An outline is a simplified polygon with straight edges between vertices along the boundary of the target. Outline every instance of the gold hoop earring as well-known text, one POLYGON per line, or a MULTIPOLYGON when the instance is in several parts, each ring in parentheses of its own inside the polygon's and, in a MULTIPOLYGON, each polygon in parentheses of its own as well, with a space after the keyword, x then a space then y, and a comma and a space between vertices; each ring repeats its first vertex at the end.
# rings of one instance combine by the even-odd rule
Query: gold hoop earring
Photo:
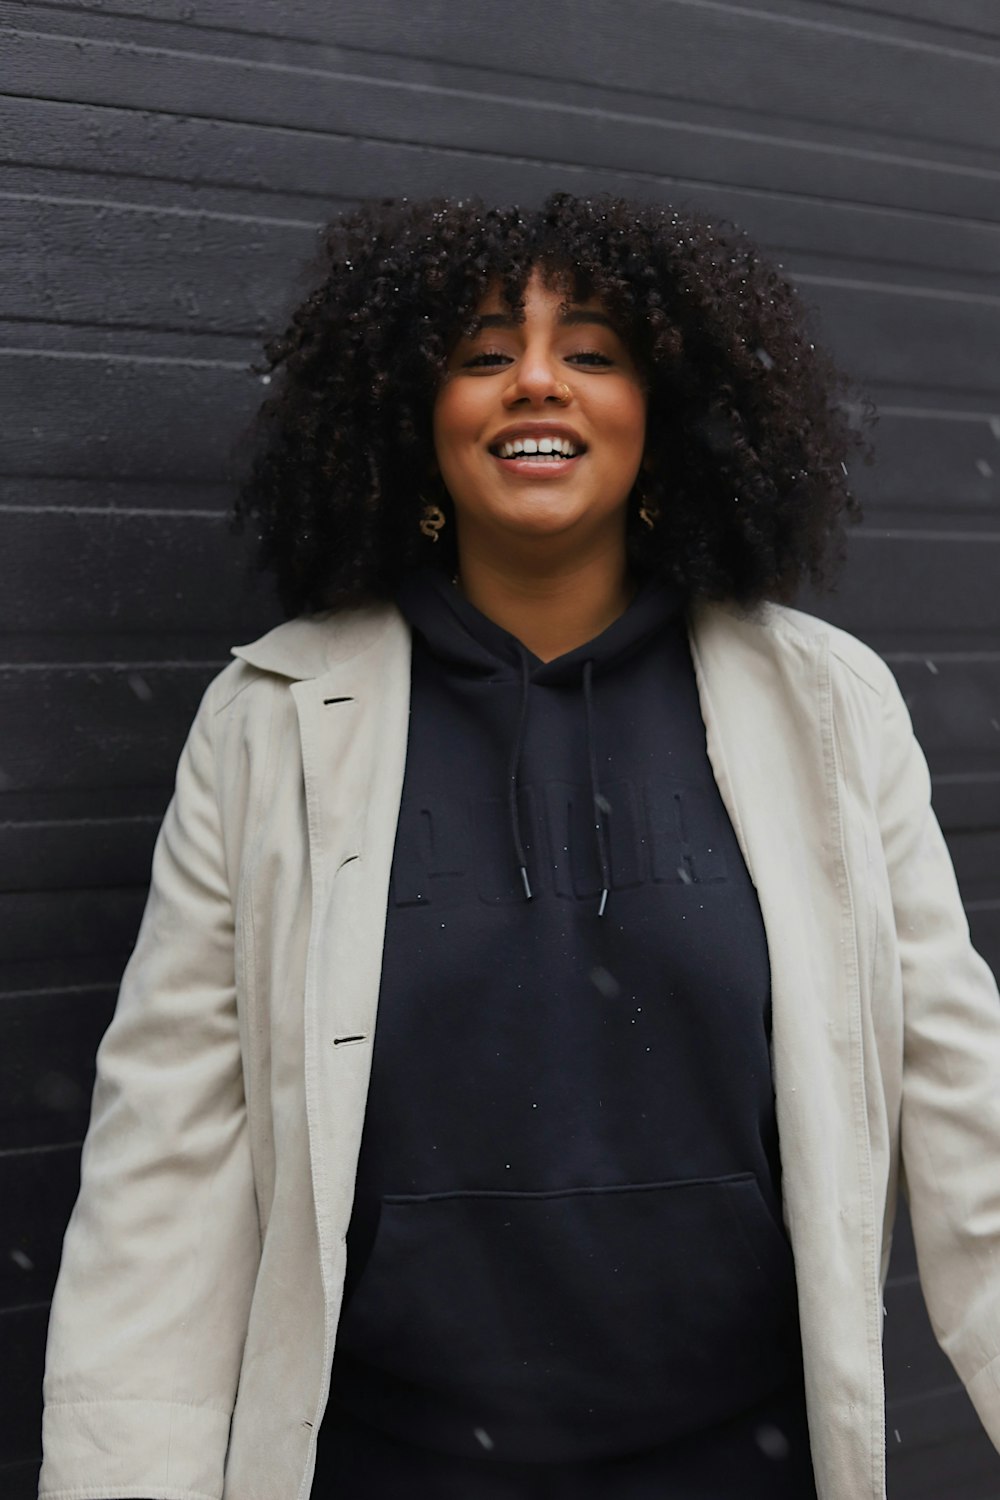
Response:
POLYGON ((425 502, 419 525, 420 532, 432 541, 436 543, 439 538, 439 534, 446 522, 446 517, 440 506, 425 502))
POLYGON ((640 520, 647 529, 653 530, 659 518, 659 507, 651 505, 642 490, 637 487, 637 497, 639 501, 638 515, 640 520))

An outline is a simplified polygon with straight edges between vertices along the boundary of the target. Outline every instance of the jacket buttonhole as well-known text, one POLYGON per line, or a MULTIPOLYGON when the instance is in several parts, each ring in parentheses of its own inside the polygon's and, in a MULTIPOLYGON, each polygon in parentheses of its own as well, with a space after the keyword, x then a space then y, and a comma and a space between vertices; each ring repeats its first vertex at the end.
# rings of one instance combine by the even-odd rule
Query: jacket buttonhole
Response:
POLYGON ((353 701, 352 697, 332 697, 323 700, 324 706, 334 704, 336 704, 353 701))
POLYGON ((344 1044, 364 1041, 368 1038, 366 1034, 353 1034, 333 1038, 333 1044, 335 1047, 344 1044))
POLYGON ((307 1420, 303 1420, 302 1425, 307 1428, 311 1430, 313 1427, 313 1423, 307 1420))

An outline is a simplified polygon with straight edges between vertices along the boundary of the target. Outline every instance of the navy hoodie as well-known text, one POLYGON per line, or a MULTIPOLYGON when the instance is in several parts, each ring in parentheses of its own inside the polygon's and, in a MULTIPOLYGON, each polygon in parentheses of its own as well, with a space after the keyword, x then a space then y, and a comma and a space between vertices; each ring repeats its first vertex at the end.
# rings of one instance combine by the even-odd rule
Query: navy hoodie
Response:
POLYGON ((610 1460, 711 1435, 802 1382, 792 1255, 781 1222, 778 1148, 769 1053, 770 978, 760 907, 712 773, 679 595, 662 582, 646 583, 623 615, 591 642, 546 664, 472 606, 442 574, 427 569, 407 579, 398 601, 413 630, 412 704, 405 777, 394 855, 373 1066, 348 1244, 347 1283, 333 1375, 331 1422, 356 1421, 394 1441, 485 1464, 577 1465, 610 1460))

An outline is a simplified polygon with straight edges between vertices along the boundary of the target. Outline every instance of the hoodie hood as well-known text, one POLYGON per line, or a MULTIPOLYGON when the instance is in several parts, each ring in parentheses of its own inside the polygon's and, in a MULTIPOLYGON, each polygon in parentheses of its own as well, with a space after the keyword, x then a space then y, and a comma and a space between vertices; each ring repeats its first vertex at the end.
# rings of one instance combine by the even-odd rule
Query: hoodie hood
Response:
POLYGON ((526 900, 533 896, 519 809, 519 788, 522 752, 531 709, 532 687, 580 687, 582 729, 585 734, 593 811, 594 846, 602 880, 598 916, 605 914, 611 883, 606 822, 608 803, 601 790, 595 740, 595 679, 613 671, 668 626, 675 626, 684 608, 677 586, 658 579, 645 580, 624 613, 592 640, 548 662, 542 661, 518 639, 478 610, 440 570, 425 568, 408 575, 398 594, 398 605, 427 652, 450 673, 501 683, 514 680, 519 684, 517 709, 511 716, 506 796, 512 849, 526 900))

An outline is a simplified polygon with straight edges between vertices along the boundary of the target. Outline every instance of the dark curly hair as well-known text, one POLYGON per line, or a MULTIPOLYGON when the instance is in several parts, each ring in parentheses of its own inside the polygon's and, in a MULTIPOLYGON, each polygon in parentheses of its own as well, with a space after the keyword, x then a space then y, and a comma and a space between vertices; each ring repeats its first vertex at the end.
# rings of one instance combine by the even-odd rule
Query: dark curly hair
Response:
POLYGON ((686 598, 730 598, 747 607, 767 598, 789 603, 805 578, 828 591, 845 555, 844 522, 861 520, 861 506, 849 487, 846 461, 852 448, 873 460, 859 429, 874 419, 867 396, 854 405, 862 420, 847 416, 847 379, 809 336, 809 310, 744 232, 666 208, 609 197, 580 198, 556 192, 539 209, 489 207, 478 200, 368 203, 328 225, 314 271, 320 282, 294 313, 285 332, 267 341, 257 375, 279 376, 247 436, 251 457, 230 516, 233 531, 255 528, 255 567, 273 573, 286 616, 392 596, 404 572, 423 562, 455 570, 454 525, 433 545, 417 529, 424 502, 451 503, 421 479, 434 471, 432 408, 450 350, 460 336, 476 330, 476 311, 490 285, 499 284, 515 318, 523 314, 523 290, 534 268, 576 300, 601 298, 649 385, 643 502, 659 515, 652 532, 638 522, 639 497, 629 501, 627 546, 632 569, 673 579, 686 598))

